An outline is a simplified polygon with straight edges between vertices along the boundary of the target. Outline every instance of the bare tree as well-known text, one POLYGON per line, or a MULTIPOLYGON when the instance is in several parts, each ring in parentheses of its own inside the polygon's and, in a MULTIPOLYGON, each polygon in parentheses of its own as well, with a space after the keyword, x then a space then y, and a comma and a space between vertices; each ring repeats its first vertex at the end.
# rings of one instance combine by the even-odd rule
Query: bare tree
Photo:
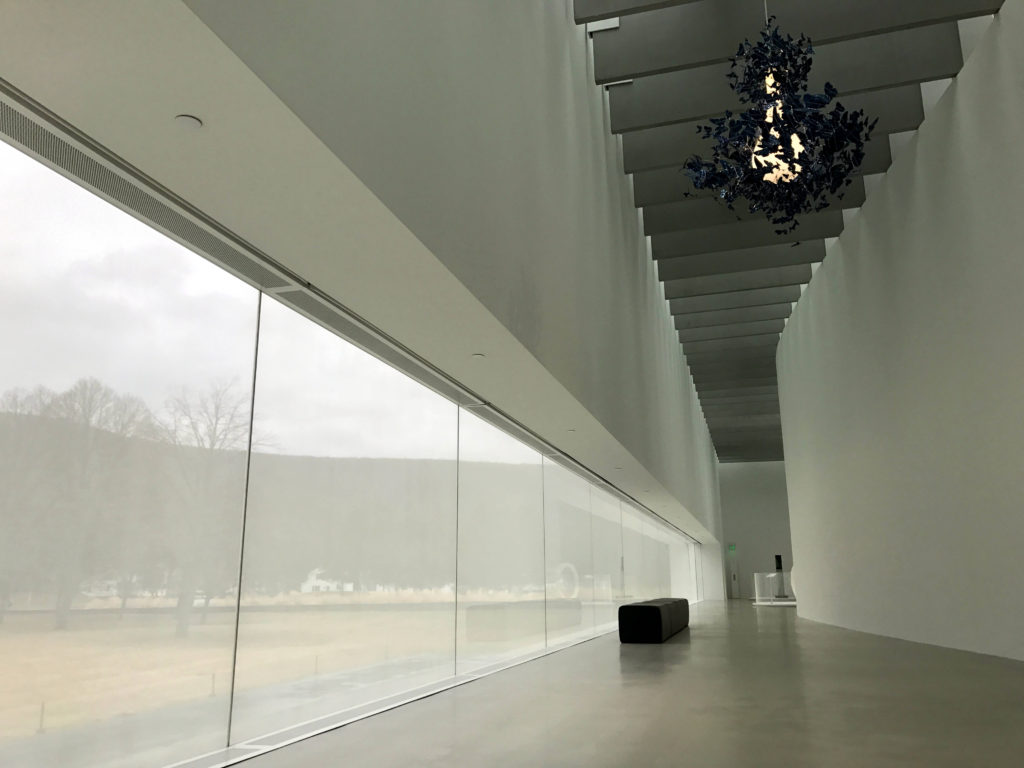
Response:
POLYGON ((175 573, 178 586, 177 632, 187 633, 197 591, 205 595, 204 622, 210 598, 229 589, 237 573, 246 454, 250 425, 250 392, 220 383, 198 393, 184 391, 167 402, 161 418, 156 420, 141 399, 118 393, 95 379, 81 379, 65 392, 13 390, 0 395, 0 520, 6 535, 0 538, 0 620, 9 602, 13 580, 31 586, 54 584, 56 628, 67 627, 73 604, 85 579, 115 581, 123 610, 139 585, 166 582, 166 574, 175 573))
POLYGON ((200 448, 208 451, 225 450, 240 450, 246 448, 250 423, 249 398, 238 392, 233 384, 213 384, 205 393, 193 394, 185 391, 168 401, 166 407, 167 418, 161 423, 162 436, 174 445, 200 448))
POLYGON ((183 392, 168 401, 159 428, 161 438, 176 447, 172 484, 175 502, 174 549, 177 557, 178 573, 177 634, 187 635, 197 591, 201 589, 204 602, 202 620, 205 624, 210 599, 230 586, 235 574, 244 485, 245 459, 250 427, 250 397, 231 383, 219 383, 200 393, 183 392))
POLYGON ((152 417, 145 403, 137 397, 121 394, 94 378, 80 379, 66 392, 48 398, 44 395, 35 395, 43 401, 42 415, 64 419, 80 425, 105 431, 124 437, 132 437, 151 432, 152 417))
POLYGON ((18 582, 35 578, 40 555, 32 532, 36 522, 36 509, 46 504, 52 489, 45 484, 45 456, 42 442, 38 438, 38 430, 33 428, 33 420, 41 418, 38 414, 54 395, 48 390, 40 388, 31 392, 21 389, 9 390, 0 395, 0 527, 3 531, 0 541, 0 623, 11 603, 18 582))
POLYGON ((107 564, 119 557, 119 551, 106 552, 110 529, 116 527, 125 503, 123 486, 126 474, 121 467, 130 449, 129 439, 153 433, 153 422, 147 406, 136 397, 120 394, 93 378, 82 378, 66 391, 58 394, 41 386, 31 391, 11 390, 0 397, 0 409, 6 414, 17 443, 12 452, 4 451, 12 457, 19 474, 3 485, 8 490, 3 504, 4 516, 27 518, 35 534, 18 537, 24 540, 38 540, 43 551, 35 553, 35 569, 52 568, 56 594, 55 617, 58 630, 67 627, 73 600, 78 595, 83 575, 94 573, 101 563, 107 564))

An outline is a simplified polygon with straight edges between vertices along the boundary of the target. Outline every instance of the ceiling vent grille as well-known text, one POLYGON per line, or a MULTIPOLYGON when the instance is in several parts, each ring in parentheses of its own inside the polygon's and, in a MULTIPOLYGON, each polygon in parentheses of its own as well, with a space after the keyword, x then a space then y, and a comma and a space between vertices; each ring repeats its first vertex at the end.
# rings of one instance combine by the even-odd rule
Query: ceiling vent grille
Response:
POLYGON ((288 286, 287 280, 253 260, 190 218, 161 201, 100 161, 48 130, 4 100, 0 100, 0 132, 42 161, 76 180, 135 216, 156 227, 180 243, 211 259, 249 283, 265 290, 288 286))

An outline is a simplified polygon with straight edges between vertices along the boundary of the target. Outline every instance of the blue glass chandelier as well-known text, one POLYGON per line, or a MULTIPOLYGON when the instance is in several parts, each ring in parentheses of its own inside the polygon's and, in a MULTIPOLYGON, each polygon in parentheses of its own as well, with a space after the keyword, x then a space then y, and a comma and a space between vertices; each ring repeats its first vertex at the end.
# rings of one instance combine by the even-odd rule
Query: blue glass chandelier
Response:
POLYGON ((783 35, 768 15, 759 43, 743 42, 733 58, 727 80, 747 109, 738 113, 729 112, 697 128, 700 134, 714 143, 710 160, 694 155, 683 167, 696 189, 712 189, 732 211, 738 198, 745 200, 751 213, 763 212, 782 235, 799 227, 798 216, 820 211, 842 196, 864 158, 865 146, 878 120, 869 121, 862 110, 848 111, 835 99, 839 91, 830 83, 825 84, 823 93, 807 93, 813 50, 809 38, 783 35))

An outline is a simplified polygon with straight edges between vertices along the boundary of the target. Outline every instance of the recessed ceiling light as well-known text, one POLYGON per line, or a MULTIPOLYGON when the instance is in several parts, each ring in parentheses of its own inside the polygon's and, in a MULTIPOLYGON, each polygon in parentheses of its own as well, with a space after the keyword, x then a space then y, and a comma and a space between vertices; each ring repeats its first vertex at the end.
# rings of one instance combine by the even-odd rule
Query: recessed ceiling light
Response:
POLYGON ((203 122, 200 118, 190 114, 183 114, 175 115, 175 121, 178 125, 191 130, 197 130, 203 127, 203 122))

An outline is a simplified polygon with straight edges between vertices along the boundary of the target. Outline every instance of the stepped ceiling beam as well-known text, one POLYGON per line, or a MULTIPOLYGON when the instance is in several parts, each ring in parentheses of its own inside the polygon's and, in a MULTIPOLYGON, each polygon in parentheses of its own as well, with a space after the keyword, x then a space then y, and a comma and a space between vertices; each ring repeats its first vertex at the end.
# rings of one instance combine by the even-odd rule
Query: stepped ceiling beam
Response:
POLYGON ((574 0, 574 17, 577 24, 581 24, 669 7, 699 0, 574 0))
MULTIPOLYGON (((739 41, 757 36, 764 24, 763 4, 749 0, 702 0, 672 7, 621 17, 619 28, 594 35, 595 78, 598 83, 607 83, 724 62, 734 55, 739 41)), ((995 13, 1003 0, 897 0, 769 0, 769 7, 782 29, 794 34, 803 33, 817 45, 995 13)))
POLYGON ((753 462, 784 461, 784 456, 780 434, 778 440, 764 443, 763 445, 754 443, 746 443, 731 452, 725 444, 721 450, 716 449, 720 463, 744 463, 753 462))
POLYGON ((685 352, 697 352, 714 350, 737 349, 747 349, 757 347, 767 347, 774 348, 778 343, 779 333, 770 333, 758 335, 751 335, 733 338, 719 339, 688 342, 683 342, 685 352))
POLYGON ((745 391, 753 392, 765 389, 777 389, 778 383, 774 377, 763 381, 754 380, 738 381, 727 383, 705 384, 697 387, 699 397, 703 399, 705 396, 713 397, 724 392, 734 393, 745 391))
MULTIPOLYGON (((708 378, 719 374, 728 373, 744 374, 752 372, 775 371, 775 360, 770 358, 759 358, 761 359, 737 360, 729 360, 718 362, 708 362, 703 365, 690 365, 691 375, 695 378, 708 378)), ((727 338, 737 338, 735 337, 723 337, 727 338)))
POLYGON ((727 371, 762 370, 768 368, 775 369, 775 361, 773 356, 753 356, 746 358, 707 359, 697 364, 688 364, 692 374, 702 376, 727 371))
MULTIPOLYGON (((887 89, 950 77, 959 72, 963 62, 958 28, 955 23, 946 23, 816 47, 810 82, 811 91, 821 91, 827 80, 840 89, 840 101, 849 106, 857 103, 851 93, 887 89)), ((608 89, 612 131, 621 132, 707 119, 741 107, 727 83, 728 64, 715 65, 650 76, 608 89)))
POLYGON ((712 275, 681 280, 674 280, 664 283, 666 297, 672 299, 766 288, 774 288, 788 286, 797 287, 810 281, 812 272, 810 264, 762 269, 719 275, 712 275))
MULTIPOLYGON (((773 367, 771 370, 763 372, 756 372, 752 370, 748 373, 740 373, 732 374, 733 378, 738 381, 743 381, 751 379, 760 379, 769 378, 775 375, 775 371, 773 367)), ((706 384, 710 384, 720 382, 726 380, 726 375, 720 375, 708 374, 699 378, 694 373, 694 378, 695 386, 699 387, 706 384)), ((726 405, 729 403, 719 403, 719 405, 726 405)))
POLYGON ((744 415, 736 416, 720 416, 717 414, 708 417, 708 423, 717 427, 721 427, 727 429, 730 427, 770 427, 781 428, 781 423, 778 414, 761 414, 754 416, 748 416, 744 415))
POLYGON ((721 440, 724 444, 736 449, 741 449, 747 442, 762 443, 773 441, 778 442, 778 450, 781 450, 781 427, 765 427, 757 430, 738 430, 730 428, 718 428, 714 433, 716 439, 721 440))
POLYGON ((678 332, 680 340, 684 342, 730 338, 767 333, 781 333, 785 325, 785 321, 781 319, 758 321, 683 330, 678 332))
POLYGON ((718 415, 723 414, 737 415, 742 414, 779 414, 780 408, 777 398, 775 401, 739 403, 735 404, 704 405, 705 413, 718 415))
POLYGON ((731 440, 741 437, 751 437, 758 436, 763 438, 781 432, 780 428, 773 425, 766 426, 747 426, 737 427, 721 426, 716 428, 716 434, 720 435, 725 438, 731 440))
POLYGON ((796 231, 779 233, 778 226, 765 218, 735 222, 728 224, 681 230, 651 236, 653 255, 656 260, 684 257, 785 244, 836 237, 842 232, 844 223, 842 211, 827 210, 822 212, 801 217, 801 225, 796 231))
MULTIPOLYGON (((858 94, 842 101, 849 110, 862 109, 868 114, 879 119, 871 141, 866 146, 866 156, 861 173, 881 172, 888 167, 890 160, 885 134, 913 130, 919 126, 924 117, 920 86, 911 85, 858 94)), ((694 155, 710 155, 711 143, 698 134, 698 127, 705 121, 693 121, 623 133, 623 163, 627 173, 678 166, 694 155)))
POLYGON ((705 295, 690 293, 676 297, 668 296, 670 312, 674 315, 685 314, 796 302, 801 296, 800 283, 790 283, 785 285, 751 290, 741 288, 730 292, 705 295))
POLYGON ((727 356, 717 358, 710 356, 698 363, 694 363, 688 360, 688 366, 692 374, 699 375, 726 370, 734 370, 758 368, 771 368, 775 367, 774 350, 768 348, 764 354, 753 354, 746 356, 737 356, 733 357, 727 356))
POLYGON ((723 325, 732 323, 789 318, 792 310, 792 304, 787 303, 756 307, 735 309, 675 316, 674 321, 677 330, 682 331, 689 329, 723 325))
POLYGON ((726 374, 715 376, 709 376, 701 378, 694 377, 694 385, 699 388, 705 385, 714 385, 734 381, 760 381, 773 378, 777 375, 773 368, 772 370, 758 373, 752 372, 748 374, 736 374, 732 375, 726 374))
POLYGON ((758 397, 738 397, 703 400, 699 403, 701 408, 717 408, 721 406, 744 406, 746 403, 761 402, 768 402, 778 409, 778 394, 769 394, 758 397))
POLYGON ((795 244, 784 244, 712 253, 704 253, 656 260, 659 278, 664 281, 699 277, 768 268, 808 264, 823 261, 825 254, 825 246, 823 240, 812 240, 795 244))
MULTIPOLYGON (((652 235, 693 228, 731 224, 739 221, 754 220, 765 221, 764 213, 759 211, 751 212, 748 205, 740 201, 731 210, 723 203, 712 198, 695 198, 677 202, 645 207, 643 217, 645 234, 652 235)), ((834 203, 824 210, 837 210, 859 208, 865 201, 866 196, 862 178, 858 177, 853 180, 842 199, 836 199, 834 203)))
POLYGON ((714 373, 703 375, 691 374, 695 385, 698 389, 704 386, 712 386, 723 383, 757 381, 771 380, 777 375, 774 367, 769 370, 751 370, 745 373, 724 373, 718 374, 714 373))
MULTIPOLYGON (((715 192, 711 190, 699 190, 693 187, 680 164, 664 168, 636 172, 632 175, 634 188, 634 202, 637 207, 646 207, 677 202, 691 202, 697 200, 714 202, 715 192)), ((863 170, 852 179, 855 186, 863 174, 863 170)), ((856 194, 851 185, 847 194, 856 194)))
POLYGON ((716 392, 709 391, 700 397, 702 402, 706 401, 710 403, 717 402, 730 401, 738 399, 764 397, 778 398, 778 389, 776 385, 770 385, 761 387, 746 387, 727 389, 722 389, 716 392))

